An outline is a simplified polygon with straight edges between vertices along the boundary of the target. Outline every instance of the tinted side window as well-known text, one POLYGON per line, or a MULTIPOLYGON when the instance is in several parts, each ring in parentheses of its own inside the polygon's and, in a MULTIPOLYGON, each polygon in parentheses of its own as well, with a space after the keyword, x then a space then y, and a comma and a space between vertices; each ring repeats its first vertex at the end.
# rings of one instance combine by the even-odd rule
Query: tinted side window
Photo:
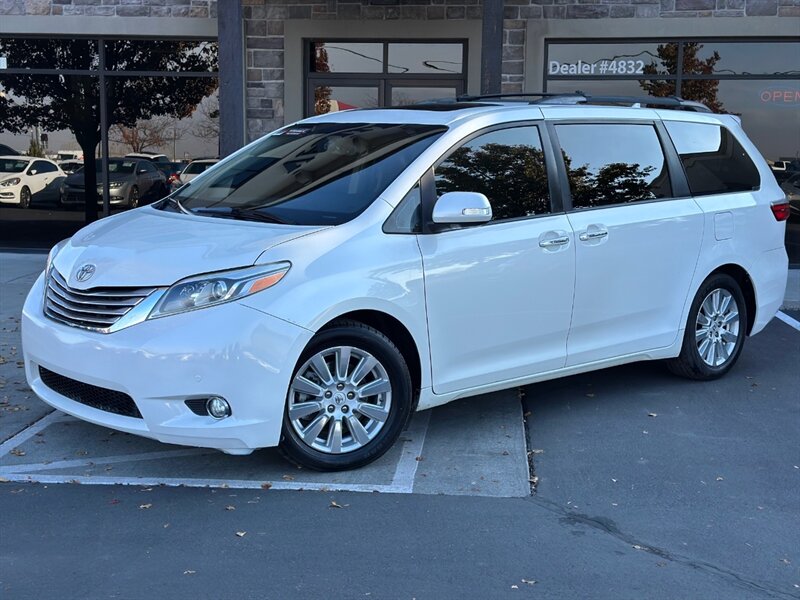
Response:
POLYGON ((742 146, 728 130, 718 125, 699 123, 677 122, 664 122, 666 127, 680 157, 686 173, 691 193, 696 196, 754 190, 760 186, 760 177, 756 167, 742 146))
POLYGON ((57 171, 57 167, 49 162, 43 161, 37 161, 34 163, 34 167, 40 175, 41 174, 48 173, 57 171))
POLYGON ((571 191, 573 208, 587 208, 620 204, 671 197, 672 191, 664 154, 655 128, 651 125, 641 124, 565 124, 556 126, 557 135, 563 154, 571 191))
POLYGON ((151 162, 147 161, 141 161, 137 166, 137 171, 141 169, 143 169, 148 172, 151 173, 156 171, 155 167, 151 162))
POLYGON ((493 220, 517 218, 549 213, 551 209, 545 162, 540 137, 536 126, 525 126, 493 131, 474 138, 455 150, 434 169, 437 195, 453 191, 480 192, 488 198, 492 206, 493 220))

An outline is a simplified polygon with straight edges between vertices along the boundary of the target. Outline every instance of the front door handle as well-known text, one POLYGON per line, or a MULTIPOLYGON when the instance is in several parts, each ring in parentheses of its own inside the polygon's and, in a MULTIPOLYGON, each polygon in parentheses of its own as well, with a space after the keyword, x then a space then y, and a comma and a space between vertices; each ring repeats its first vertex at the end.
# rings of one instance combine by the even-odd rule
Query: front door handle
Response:
POLYGON ((562 236, 558 237, 539 241, 539 246, 543 248, 548 248, 565 245, 569 243, 569 236, 562 236))
POLYGON ((579 241, 587 241, 600 239, 604 238, 609 235, 607 230, 597 230, 593 231, 589 231, 579 234, 579 241))

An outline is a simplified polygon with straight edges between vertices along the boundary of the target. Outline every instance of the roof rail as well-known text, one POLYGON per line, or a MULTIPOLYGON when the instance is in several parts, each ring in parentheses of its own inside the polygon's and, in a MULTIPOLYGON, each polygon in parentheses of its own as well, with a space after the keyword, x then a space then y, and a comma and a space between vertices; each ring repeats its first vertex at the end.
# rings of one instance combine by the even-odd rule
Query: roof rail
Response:
POLYGON ((533 104, 566 104, 570 105, 585 104, 595 104, 604 105, 612 104, 636 107, 647 106, 660 106, 680 110, 699 112, 713 112, 707 106, 699 102, 684 99, 677 96, 660 97, 650 96, 622 96, 590 95, 578 90, 572 93, 524 93, 492 94, 468 96, 460 96, 458 100, 469 101, 496 99, 535 98, 528 103, 533 104))

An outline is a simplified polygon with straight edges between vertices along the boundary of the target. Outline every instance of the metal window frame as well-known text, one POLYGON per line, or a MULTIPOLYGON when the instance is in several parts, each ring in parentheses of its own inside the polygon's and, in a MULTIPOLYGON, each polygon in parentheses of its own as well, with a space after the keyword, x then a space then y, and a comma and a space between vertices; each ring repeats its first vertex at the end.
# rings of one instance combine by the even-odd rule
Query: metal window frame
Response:
POLYGON ((468 38, 374 38, 311 37, 302 39, 303 49, 303 95, 305 99, 304 112, 305 117, 313 116, 313 91, 315 86, 328 84, 355 87, 378 87, 378 106, 386 106, 386 101, 391 95, 392 88, 402 85, 429 86, 434 87, 437 82, 454 82, 457 94, 467 89, 467 82, 469 42, 468 38), (439 44, 462 45, 462 73, 443 74, 421 73, 392 73, 388 71, 389 63, 389 44, 439 44), (320 73, 311 71, 314 43, 382 43, 382 70, 373 72, 336 72, 320 73))

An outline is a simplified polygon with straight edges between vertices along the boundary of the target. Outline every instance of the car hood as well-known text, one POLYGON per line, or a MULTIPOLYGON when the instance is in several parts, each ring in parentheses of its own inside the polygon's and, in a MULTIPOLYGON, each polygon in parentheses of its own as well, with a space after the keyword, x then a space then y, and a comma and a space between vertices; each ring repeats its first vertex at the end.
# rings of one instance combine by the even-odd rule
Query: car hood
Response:
POLYGON ((167 286, 189 276, 252 265, 265 250, 294 239, 327 228, 249 222, 165 212, 151 207, 147 207, 100 220, 79 231, 56 256, 53 265, 73 288, 167 286), (75 277, 77 270, 85 264, 94 264, 95 272, 91 278, 79 283, 75 277))

